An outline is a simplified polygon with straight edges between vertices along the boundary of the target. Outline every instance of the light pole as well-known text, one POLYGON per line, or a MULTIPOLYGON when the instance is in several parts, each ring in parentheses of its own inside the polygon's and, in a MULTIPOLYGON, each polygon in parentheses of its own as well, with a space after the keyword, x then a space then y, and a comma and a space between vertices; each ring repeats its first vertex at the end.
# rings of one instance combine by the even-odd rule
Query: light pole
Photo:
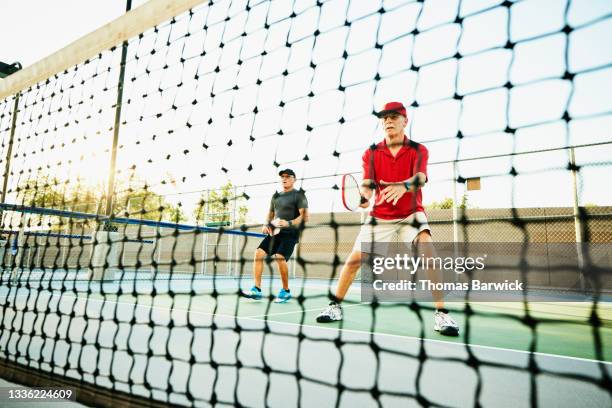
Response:
MULTIPOLYGON (((15 96, 14 106, 12 114, 12 118, 10 131, 10 135, 5 163, 5 167, 3 185, 0 200, 0 202, 5 202, 8 178, 10 169, 10 164, 12 153, 13 142, 17 121, 19 98, 20 94, 18 92, 15 96)), ((22 68, 21 64, 17 62, 9 65, 0 61, 0 79, 8 76, 18 71, 22 68)))
MULTIPOLYGON (((10 169, 10 162, 12 153, 13 141, 16 127, 19 101, 20 94, 18 93, 15 95, 10 132, 10 137, 7 151, 5 169, 4 173, 2 190, 0 198, 0 202, 5 203, 7 185, 10 169)), ((7 64, 0 61, 0 80, 18 71, 23 67, 18 61, 12 64, 7 64)), ((20 244, 24 244, 19 240, 23 238, 23 229, 26 221, 22 218, 20 228, 20 232, 15 239, 15 243, 20 244)), ((14 280, 17 276, 17 269, 15 268, 11 273, 11 279, 14 280)), ((20 251, 16 262, 21 262, 22 252, 24 251, 20 251)), ((7 247, 6 242, 4 242, 2 246, 7 247)), ((2 211, 0 211, 0 220, 2 217, 2 211)), ((7 240, 10 241, 10 234, 7 240)))
POLYGON ((22 65, 18 62, 14 62, 13 64, 7 64, 0 61, 0 79, 4 78, 22 69, 22 65))

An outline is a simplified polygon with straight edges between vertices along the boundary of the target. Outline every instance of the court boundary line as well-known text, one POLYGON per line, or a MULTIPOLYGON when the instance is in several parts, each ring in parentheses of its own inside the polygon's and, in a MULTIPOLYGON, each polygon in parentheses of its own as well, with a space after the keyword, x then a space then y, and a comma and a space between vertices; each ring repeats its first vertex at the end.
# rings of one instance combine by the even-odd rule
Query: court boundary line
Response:
MULTIPOLYGON (((602 363, 608 365, 612 365, 612 361, 596 360, 592 359, 569 356, 540 352, 533 352, 522 350, 499 347, 474 344, 470 344, 463 342, 451 342, 453 341, 417 337, 400 335, 389 333, 383 333, 334 327, 330 327, 308 324, 300 324, 277 321, 272 321, 273 323, 329 330, 333 330, 356 334, 360 334, 389 337, 421 341, 454 345, 459 346, 492 350, 512 352, 517 352, 523 354, 532 354, 540 356, 552 358, 567 359, 592 363, 597 364, 602 363)), ((260 321, 267 321, 264 319, 239 317, 242 319, 260 321)))
MULTIPOLYGON (((547 357, 553 359, 563 359, 586 362, 596 364, 612 365, 612 361, 599 360, 569 356, 540 352, 535 352, 499 347, 474 344, 470 344, 463 342, 452 342, 452 341, 411 336, 406 336, 389 333, 381 333, 362 330, 358 330, 309 324, 300 324, 278 321, 272 321, 272 323, 289 326, 299 326, 320 329, 326 331, 347 332, 347 333, 379 336, 435 343, 458 346, 463 348, 468 347, 509 352, 514 352, 522 354, 532 354, 538 356, 547 357)), ((112 300, 113 299, 85 298, 74 296, 68 296, 65 294, 59 294, 51 293, 51 296, 78 299, 112 302, 116 304, 120 304, 146 307, 154 309, 159 309, 167 311, 176 310, 192 313, 222 318, 239 319, 262 322, 268 322, 268 320, 257 317, 238 316, 220 313, 213 313, 201 311, 189 310, 182 308, 166 308, 162 306, 158 306, 112 300)), ((295 311, 293 312, 287 312, 282 314, 299 313, 303 311, 295 311)), ((359 303, 351 306, 359 306, 363 304, 359 303)), ((29 295, 22 295, 18 297, 25 297, 29 295)), ((320 309, 308 309, 311 311, 320 309)), ((261 316, 271 316, 273 314, 261 316)))
MULTIPOLYGON (((241 316, 238 318, 242 318, 255 319, 270 316, 274 316, 292 314, 303 312, 309 312, 314 311, 321 310, 321 306, 317 308, 307 309, 294 311, 282 312, 277 313, 261 314, 249 316, 241 316)), ((361 306, 361 304, 357 303, 358 304, 344 305, 342 306, 343 310, 350 307, 361 306)))
MULTIPOLYGON (((275 323, 286 325, 298 326, 323 329, 326 330, 334 330, 339 332, 343 331, 349 333, 358 334, 362 334, 414 340, 418 341, 422 340, 437 343, 448 344, 478 348, 501 351, 516 352, 523 354, 532 354, 545 357, 567 359, 592 363, 596 364, 601 363, 608 365, 612 365, 612 361, 608 361, 569 356, 540 352, 533 352, 522 350, 499 347, 464 343, 466 342, 455 342, 446 340, 426 338, 411 336, 400 335, 389 333, 382 333, 363 330, 358 330, 309 324, 300 324, 278 321, 272 321, 275 323)), ((257 317, 251 317, 246 316, 237 318, 241 319, 259 321, 268 321, 257 317)), ((343 308, 355 306, 362 306, 362 303, 357 304, 342 306, 343 308)), ((281 314, 299 313, 300 311, 288 312, 281 314)), ((263 315, 264 316, 273 316, 274 314, 263 315)), ((310 311, 315 310, 321 309, 310 309, 310 311)))

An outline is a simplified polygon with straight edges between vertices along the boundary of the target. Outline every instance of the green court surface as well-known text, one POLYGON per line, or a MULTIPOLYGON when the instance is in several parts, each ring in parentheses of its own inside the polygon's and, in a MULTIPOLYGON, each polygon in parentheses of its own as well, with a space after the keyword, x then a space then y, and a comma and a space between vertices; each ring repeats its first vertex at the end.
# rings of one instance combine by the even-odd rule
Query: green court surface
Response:
MULTIPOLYGON (((7 306, 4 323, 13 326, 21 341, 9 341, 9 350, 27 355, 32 360, 54 361, 55 367, 70 367, 64 375, 124 392, 181 404, 207 407, 213 397, 228 405, 257 406, 288 406, 399 407, 429 405, 440 406, 498 406, 510 407, 535 405, 567 407, 583 406, 594 407, 609 406, 612 400, 603 382, 612 375, 612 309, 608 303, 598 306, 600 347, 596 347, 592 328, 588 322, 590 303, 532 303, 529 310, 535 324, 533 333, 520 319, 525 314, 521 303, 471 303, 473 313, 468 320, 460 305, 447 305, 462 328, 459 337, 443 337, 434 331, 431 306, 424 303, 413 309, 401 304, 383 304, 376 308, 358 302, 358 290, 354 288, 344 306, 345 319, 341 323, 317 324, 314 317, 328 304, 328 284, 305 285, 302 300, 279 305, 268 298, 258 301, 237 296, 237 281, 219 283, 218 290, 191 293, 182 291, 133 294, 48 291, 21 289, 4 294, 0 299, 7 306), (47 341, 40 340, 39 333, 45 333, 47 341), (527 352, 534 341, 534 354, 527 352), (46 342, 58 344, 53 349, 46 342), (80 366, 82 374, 73 369, 80 366)), ((176 289, 190 287, 189 280, 176 283, 176 289)), ((43 371, 52 369, 47 363, 41 364, 43 371)), ((295 297, 302 288, 294 285, 295 297)))
MULTIPOLYGON (((433 330, 432 304, 420 303, 422 308, 417 312, 405 304, 382 304, 374 310, 369 304, 359 302, 359 298, 353 293, 344 304, 344 322, 320 324, 315 321, 316 317, 327 305, 327 291, 309 289, 302 305, 295 299, 285 304, 277 304, 267 298, 257 301, 239 297, 233 294, 223 294, 215 298, 208 295, 197 295, 190 300, 188 295, 175 295, 173 304, 169 296, 157 296, 152 305, 160 309, 190 310, 191 315, 203 314, 282 323, 352 331, 432 340, 529 352, 535 339, 535 352, 570 357, 612 362, 612 303, 599 303, 596 310, 601 323, 599 330, 602 347, 602 356, 596 356, 593 327, 589 323, 589 317, 592 311, 592 304, 584 302, 558 302, 552 303, 532 302, 527 305, 529 314, 536 323, 532 330, 525 322, 526 306, 519 302, 493 302, 469 303, 474 314, 467 320, 464 305, 455 303, 447 305, 454 319, 459 323, 461 329, 459 337, 443 336, 433 330)), ((151 298, 147 296, 120 296, 108 295, 107 300, 151 306, 151 298)))

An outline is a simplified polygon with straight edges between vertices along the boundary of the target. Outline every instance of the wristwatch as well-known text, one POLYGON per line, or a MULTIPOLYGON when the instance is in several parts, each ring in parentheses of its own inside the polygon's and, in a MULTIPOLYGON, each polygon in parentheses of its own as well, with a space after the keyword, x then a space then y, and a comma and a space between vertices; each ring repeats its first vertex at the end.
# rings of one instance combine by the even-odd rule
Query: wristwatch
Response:
POLYGON ((291 227, 292 226, 292 222, 290 219, 288 222, 288 226, 291 227))
POLYGON ((404 185, 407 191, 410 191, 411 189, 411 183, 409 182, 404 182, 404 185))

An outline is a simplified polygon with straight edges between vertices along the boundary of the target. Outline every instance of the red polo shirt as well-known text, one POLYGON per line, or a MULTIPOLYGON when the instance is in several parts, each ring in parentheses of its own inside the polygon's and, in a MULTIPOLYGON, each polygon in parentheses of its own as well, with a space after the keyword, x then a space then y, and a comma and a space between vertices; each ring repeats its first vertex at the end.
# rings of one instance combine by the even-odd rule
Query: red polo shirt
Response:
MULTIPOLYGON (((424 145, 412 141, 405 137, 403 145, 394 157, 388 148, 385 140, 367 149, 363 155, 363 179, 373 179, 377 185, 375 200, 378 202, 380 192, 384 187, 379 184, 381 180, 388 182, 401 182, 413 177, 416 173, 421 172, 427 176, 428 151, 424 145)), ((422 191, 420 188, 416 193, 406 192, 395 205, 384 202, 379 205, 375 205, 369 215, 382 219, 399 219, 404 218, 416 212, 423 212, 422 199, 422 191)))

